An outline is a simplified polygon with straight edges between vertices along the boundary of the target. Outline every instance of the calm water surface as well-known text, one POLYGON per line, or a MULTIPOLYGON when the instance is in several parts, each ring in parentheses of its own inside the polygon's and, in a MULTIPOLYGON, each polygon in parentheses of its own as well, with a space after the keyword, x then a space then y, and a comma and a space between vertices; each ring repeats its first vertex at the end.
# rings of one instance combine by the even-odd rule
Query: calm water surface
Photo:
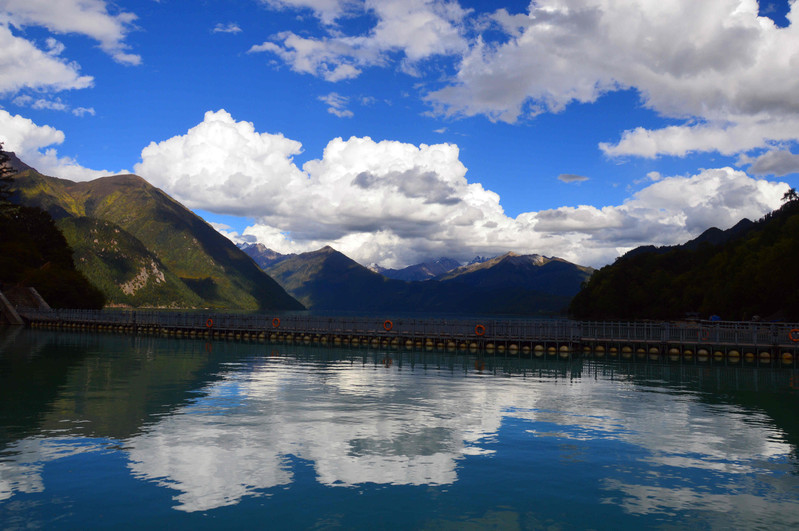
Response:
POLYGON ((495 358, 430 352, 335 348, 0 329, 0 528, 169 528, 526 529, 617 529, 621 528, 772 529, 799 527, 799 384, 799 373, 788 369, 625 361, 495 358))

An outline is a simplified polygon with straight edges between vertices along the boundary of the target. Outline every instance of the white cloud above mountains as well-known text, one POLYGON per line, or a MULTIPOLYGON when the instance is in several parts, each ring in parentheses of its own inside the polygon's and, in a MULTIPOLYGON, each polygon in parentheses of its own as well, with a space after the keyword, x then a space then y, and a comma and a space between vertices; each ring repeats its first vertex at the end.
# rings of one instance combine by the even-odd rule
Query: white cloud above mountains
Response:
POLYGON ((446 116, 487 116, 492 120, 512 123, 544 113, 558 113, 574 102, 591 103, 611 91, 635 89, 643 105, 666 117, 685 121, 681 124, 652 129, 641 127, 622 132, 619 140, 598 146, 608 156, 656 157, 661 155, 680 156, 697 152, 732 154, 770 146, 777 141, 799 141, 799 78, 795 74, 799 61, 799 26, 792 23, 796 15, 792 5, 787 27, 777 27, 771 19, 760 15, 756 0, 663 0, 655 3, 632 0, 541 0, 531 3, 525 13, 509 13, 504 7, 488 15, 477 15, 455 3, 437 0, 394 1, 270 0, 266 4, 283 8, 310 8, 326 25, 321 36, 304 36, 284 31, 249 50, 274 53, 294 70, 336 82, 358 77, 365 68, 387 66, 397 60, 389 52, 401 52, 400 69, 416 74, 419 62, 434 56, 447 56, 455 61, 454 75, 424 96, 437 113, 446 116), (358 34, 345 34, 335 21, 371 12, 375 19, 373 26, 358 34))
POLYGON ((467 169, 459 159, 459 147, 453 144, 415 145, 393 141, 375 141, 367 137, 330 140, 321 157, 298 167, 292 159, 303 151, 300 143, 280 135, 256 132, 252 123, 235 121, 227 111, 207 112, 203 121, 186 133, 146 147, 135 171, 191 208, 254 218, 257 222, 235 238, 258 241, 279 252, 304 252, 330 244, 362 263, 376 262, 393 267, 444 255, 465 259, 477 254, 498 254, 509 250, 559 256, 581 264, 603 265, 631 247, 644 244, 671 244, 687 240, 711 226, 727 228, 744 217, 757 218, 778 206, 788 185, 750 178, 745 172, 731 168, 707 169, 694 175, 663 177, 632 195, 622 205, 568 207, 524 213, 512 219, 504 213, 497 194, 466 178, 467 169))
MULTIPOLYGON (((494 121, 520 123, 541 113, 559 113, 575 102, 591 103, 616 90, 637 90, 642 105, 671 120, 663 126, 641 125, 597 145, 597 153, 611 158, 680 156, 709 152, 735 157, 753 175, 785 175, 799 170, 791 143, 799 141, 799 26, 778 27, 759 14, 755 0, 662 0, 653 3, 630 0, 537 0, 523 12, 476 13, 451 0, 259 0, 266 9, 298 10, 305 30, 279 32, 249 50, 278 58, 293 70, 336 82, 354 79, 370 68, 393 68, 421 78, 417 86, 439 117, 485 116, 494 121)), ((787 185, 752 178, 742 170, 724 167, 670 176, 647 170, 633 183, 639 190, 620 204, 555 208, 508 217, 497 194, 468 178, 457 144, 418 145, 366 137, 333 138, 319 157, 299 167, 293 159, 303 152, 300 142, 280 135, 256 131, 254 126, 218 110, 186 133, 148 145, 136 171, 192 208, 256 219, 239 237, 254 238, 281 252, 313 250, 329 243, 362 262, 396 266, 444 255, 462 258, 508 251, 544 253, 595 266, 606 263, 628 248, 643 243, 668 244, 686 240, 712 225, 727 227, 743 217, 757 218, 778 205, 787 185)), ((98 42, 100 49, 121 64, 139 64, 140 56, 131 53, 126 38, 135 28, 136 16, 103 0, 0 0, 0 92, 21 107, 94 114, 94 108, 72 107, 60 91, 93 87, 95 80, 69 58, 69 35, 76 34, 98 42), (51 36, 35 40, 25 29, 45 28, 51 36)), ((64 141, 64 132, 0 110, 0 140, 43 173, 81 181, 113 173, 88 169, 54 149, 64 141)), ((325 103, 330 114, 359 121, 351 109, 359 99, 344 82, 336 92, 325 90, 309 96, 325 103)), ((212 26, 216 18, 201 30, 239 33, 237 24, 212 26)), ((557 178, 576 187, 586 177, 562 173, 557 178)), ((582 188, 601 181, 598 170, 582 188)))
MULTIPOLYGON (((780 205, 787 184, 751 178, 745 172, 727 167, 703 170, 691 176, 641 176, 647 185, 619 205, 566 207, 523 213, 513 218, 504 213, 499 195, 468 179, 457 144, 415 145, 393 141, 375 141, 367 137, 331 140, 320 157, 298 167, 293 158, 303 152, 301 143, 279 134, 259 133, 250 122, 237 121, 224 110, 206 113, 203 121, 183 134, 143 148, 136 172, 190 208, 255 219, 241 234, 220 231, 235 241, 258 241, 279 252, 306 252, 330 244, 363 264, 376 262, 393 268, 445 255, 463 260, 510 251, 558 256, 581 264, 598 266, 610 262, 627 249, 644 244, 664 245, 682 242, 713 226, 728 228, 745 216, 754 220, 780 205)), ((28 119, 0 110, 0 141, 23 160, 45 174, 81 181, 121 172, 88 170, 69 157, 59 157, 54 146, 64 142, 64 133, 49 126, 40 126, 28 119)))

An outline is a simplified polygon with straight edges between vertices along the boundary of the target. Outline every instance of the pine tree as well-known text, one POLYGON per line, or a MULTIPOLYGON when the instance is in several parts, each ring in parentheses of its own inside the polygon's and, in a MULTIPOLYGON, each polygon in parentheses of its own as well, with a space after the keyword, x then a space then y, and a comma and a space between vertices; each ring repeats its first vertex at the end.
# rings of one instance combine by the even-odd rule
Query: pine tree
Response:
POLYGON ((0 206, 4 206, 7 204, 12 193, 12 186, 14 181, 13 176, 16 172, 10 165, 10 157, 3 149, 3 143, 0 141, 0 206))

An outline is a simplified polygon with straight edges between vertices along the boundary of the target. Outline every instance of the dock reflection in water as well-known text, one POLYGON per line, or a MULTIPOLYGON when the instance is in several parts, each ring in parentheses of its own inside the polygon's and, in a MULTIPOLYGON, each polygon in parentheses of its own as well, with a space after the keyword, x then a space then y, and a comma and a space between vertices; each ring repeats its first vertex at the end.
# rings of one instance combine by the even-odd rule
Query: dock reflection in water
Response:
POLYGON ((0 519, 5 527, 226 527, 231 526, 385 528, 497 527, 508 528, 758 527, 785 528, 799 526, 799 481, 796 371, 792 369, 685 365, 648 362, 503 358, 430 352, 332 348, 2 329, 0 335, 0 519))

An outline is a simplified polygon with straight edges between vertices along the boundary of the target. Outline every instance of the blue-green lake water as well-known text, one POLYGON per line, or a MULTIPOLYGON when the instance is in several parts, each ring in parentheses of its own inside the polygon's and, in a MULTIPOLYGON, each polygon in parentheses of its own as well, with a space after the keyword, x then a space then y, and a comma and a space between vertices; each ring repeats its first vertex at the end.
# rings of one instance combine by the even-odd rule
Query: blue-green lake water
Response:
POLYGON ((799 375, 794 369, 671 363, 650 360, 526 359, 416 351, 245 343, 70 332, 0 329, 0 528, 9 529, 169 528, 364 529, 799 529, 799 375))

